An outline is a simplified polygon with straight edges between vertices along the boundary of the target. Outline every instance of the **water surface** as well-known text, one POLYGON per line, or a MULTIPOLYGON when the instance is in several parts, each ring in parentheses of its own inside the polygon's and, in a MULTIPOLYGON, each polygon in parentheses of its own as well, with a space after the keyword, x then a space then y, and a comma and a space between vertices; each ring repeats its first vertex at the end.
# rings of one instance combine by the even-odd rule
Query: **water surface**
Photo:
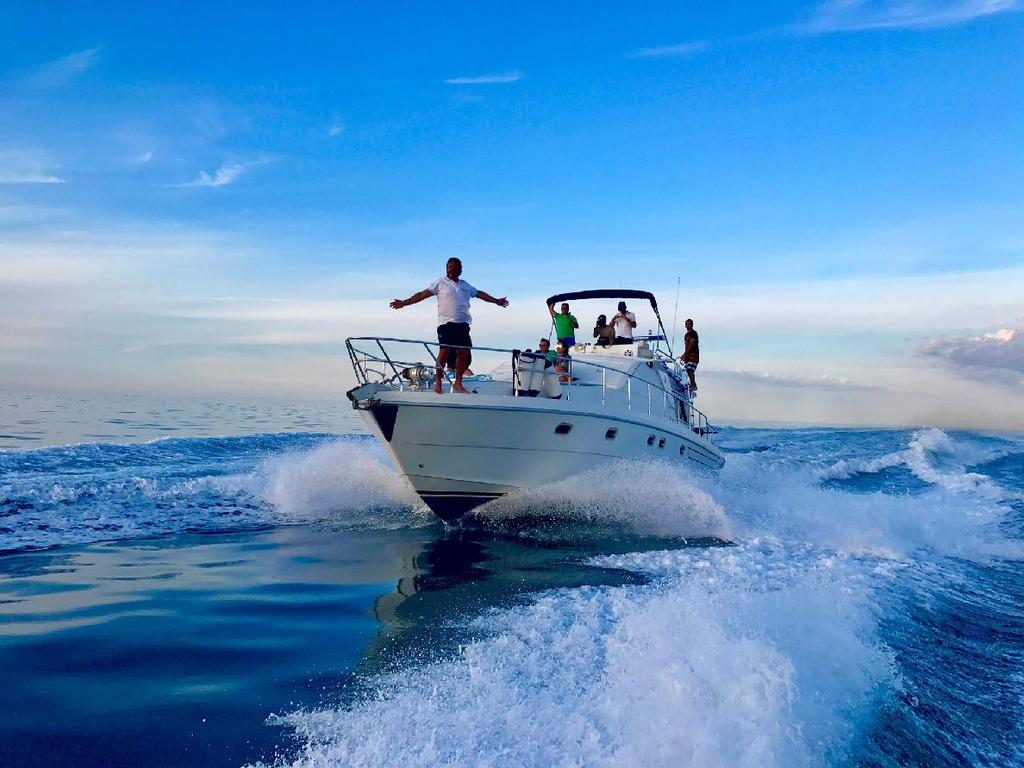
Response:
POLYGON ((726 468, 706 476, 658 462, 629 462, 488 505, 465 529, 447 529, 422 508, 373 440, 344 427, 288 428, 222 437, 123 438, 0 452, 0 657, 7 704, 0 711, 0 765, 557 765, 1020 765, 1024 754, 1024 545, 1024 438, 931 430, 725 430, 726 468))

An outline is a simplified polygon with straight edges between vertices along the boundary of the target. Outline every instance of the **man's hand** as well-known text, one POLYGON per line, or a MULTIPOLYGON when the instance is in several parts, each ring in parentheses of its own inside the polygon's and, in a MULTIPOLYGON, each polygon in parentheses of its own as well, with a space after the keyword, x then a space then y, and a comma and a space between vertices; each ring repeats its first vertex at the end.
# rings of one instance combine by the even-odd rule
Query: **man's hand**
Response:
POLYGON ((433 295, 429 289, 418 292, 405 300, 397 299, 394 300, 390 303, 390 307, 397 310, 420 302, 433 295))
POLYGON ((502 307, 507 307, 509 303, 506 297, 499 298, 495 298, 484 291, 478 289, 477 298, 487 302, 495 304, 502 307))

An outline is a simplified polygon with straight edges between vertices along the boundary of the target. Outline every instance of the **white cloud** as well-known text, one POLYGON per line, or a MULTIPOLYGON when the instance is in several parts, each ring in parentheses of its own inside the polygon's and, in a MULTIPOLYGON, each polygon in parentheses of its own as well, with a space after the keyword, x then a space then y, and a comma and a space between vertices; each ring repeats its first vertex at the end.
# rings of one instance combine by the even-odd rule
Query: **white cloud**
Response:
POLYGON ((212 174, 205 171, 200 171, 198 177, 192 181, 177 185, 184 188, 202 187, 221 187, 230 185, 250 169, 268 163, 268 159, 261 159, 252 161, 228 163, 215 170, 212 174))
POLYGON ((819 33, 881 29, 923 29, 957 25, 979 18, 1017 10, 1021 7, 1019 0, 827 0, 815 7, 807 21, 799 27, 802 32, 819 33))
POLYGON ((53 172, 52 165, 44 153, 34 150, 0 150, 0 184, 55 184, 64 183, 64 180, 53 172))
POLYGON ((677 44, 645 48, 632 51, 625 55, 629 58, 674 58, 690 56, 704 51, 711 45, 706 41, 696 41, 677 44))
POLYGON ((443 82, 453 85, 469 85, 500 84, 516 82, 522 79, 523 73, 519 71, 510 71, 505 73, 474 76, 463 76, 447 79, 443 82))
POLYGON ((931 338, 920 346, 919 351, 924 356, 942 358, 949 362, 960 375, 983 381, 1000 381, 1013 384, 1024 385, 1024 327, 1004 328, 977 336, 954 338, 931 338))
POLYGON ((345 129, 345 122, 339 118, 335 118, 328 126, 325 132, 328 138, 335 138, 341 135, 345 129))
POLYGON ((27 79, 28 83, 36 87, 55 87, 61 85, 90 70, 98 63, 101 46, 72 53, 61 58, 43 64, 32 74, 27 79))

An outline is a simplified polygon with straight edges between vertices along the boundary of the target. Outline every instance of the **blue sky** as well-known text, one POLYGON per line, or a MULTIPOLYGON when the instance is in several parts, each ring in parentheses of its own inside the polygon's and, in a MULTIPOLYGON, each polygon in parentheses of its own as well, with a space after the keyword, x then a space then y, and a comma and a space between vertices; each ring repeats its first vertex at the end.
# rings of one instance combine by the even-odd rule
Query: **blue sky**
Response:
POLYGON ((0 34, 0 376, 10 389, 96 389, 300 395, 328 395, 347 375, 336 342, 350 334, 430 328, 430 307, 390 314, 387 301, 423 288, 451 253, 464 257, 470 281, 513 302, 511 311, 480 308, 475 329, 478 340, 512 344, 544 330, 546 314, 538 296, 601 284, 653 288, 669 307, 682 277, 681 313, 695 315, 705 335, 706 405, 727 417, 899 423, 950 422, 948 399, 965 397, 973 403, 956 424, 1024 428, 1024 307, 1024 77, 1024 11, 1015 0, 834 1, 745 4, 471 3, 329 4, 298 10, 285 4, 69 5, 56 14, 37 4, 6 3, 0 34))

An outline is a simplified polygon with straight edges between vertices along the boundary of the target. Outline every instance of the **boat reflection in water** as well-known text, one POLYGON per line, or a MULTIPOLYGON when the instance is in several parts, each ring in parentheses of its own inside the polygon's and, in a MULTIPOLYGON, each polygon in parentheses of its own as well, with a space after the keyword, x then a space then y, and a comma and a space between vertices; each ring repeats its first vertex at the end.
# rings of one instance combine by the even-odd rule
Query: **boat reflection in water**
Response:
POLYGON ((508 607, 544 590, 604 585, 613 586, 644 583, 646 578, 634 572, 586 564, 590 558, 601 554, 685 546, 722 546, 724 542, 712 538, 686 539, 646 538, 625 540, 591 538, 542 546, 524 536, 513 538, 478 529, 449 530, 446 535, 426 543, 403 564, 406 575, 397 580, 394 591, 376 598, 372 612, 380 624, 378 633, 368 644, 360 670, 366 673, 399 668, 413 658, 422 663, 425 657, 443 659, 480 635, 469 623, 487 609, 508 607))

